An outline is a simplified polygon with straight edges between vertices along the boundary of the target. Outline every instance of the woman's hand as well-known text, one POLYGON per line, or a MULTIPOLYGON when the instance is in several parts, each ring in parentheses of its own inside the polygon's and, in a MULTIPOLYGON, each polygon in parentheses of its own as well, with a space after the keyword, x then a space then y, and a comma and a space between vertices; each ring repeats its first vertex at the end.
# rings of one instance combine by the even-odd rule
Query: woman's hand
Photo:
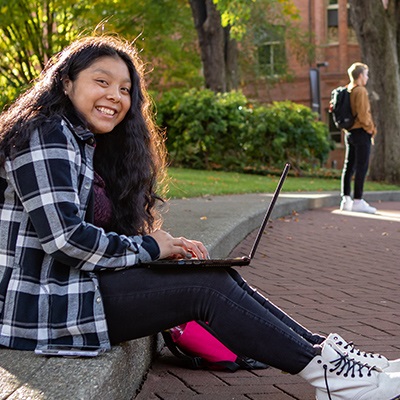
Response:
POLYGON ((166 232, 162 230, 158 230, 148 235, 155 239, 160 249, 160 259, 167 258, 192 258, 205 259, 209 258, 208 252, 205 246, 201 242, 187 239, 183 237, 176 238, 166 232))

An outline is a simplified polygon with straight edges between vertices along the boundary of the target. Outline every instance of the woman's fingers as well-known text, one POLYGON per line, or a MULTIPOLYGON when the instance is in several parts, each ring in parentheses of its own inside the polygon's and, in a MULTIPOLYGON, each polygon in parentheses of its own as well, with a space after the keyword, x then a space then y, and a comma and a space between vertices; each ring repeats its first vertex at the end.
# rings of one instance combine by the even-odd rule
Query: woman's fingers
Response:
POLYGON ((201 259, 209 258, 208 252, 206 248, 202 242, 194 240, 190 240, 183 237, 175 238, 168 233, 162 230, 158 230, 150 234, 157 242, 159 246, 160 250, 160 258, 167 258, 171 257, 178 258, 189 258, 193 257, 201 259))
POLYGON ((183 239, 187 250, 196 258, 201 259, 207 259, 209 258, 209 254, 206 248, 202 242, 194 240, 189 240, 185 238, 180 238, 183 239))
POLYGON ((180 246, 185 249, 187 253, 190 253, 192 257, 196 258, 201 259, 209 258, 208 252, 205 246, 201 242, 194 240, 190 240, 183 237, 181 237, 176 239, 180 242, 176 242, 177 245, 180 246))

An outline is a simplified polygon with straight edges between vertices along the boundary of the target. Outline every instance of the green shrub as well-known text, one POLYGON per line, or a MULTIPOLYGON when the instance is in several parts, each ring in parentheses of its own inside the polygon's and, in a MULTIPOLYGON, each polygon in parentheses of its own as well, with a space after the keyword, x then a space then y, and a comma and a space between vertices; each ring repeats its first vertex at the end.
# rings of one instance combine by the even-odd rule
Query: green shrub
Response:
POLYGON ((268 106, 255 108, 252 118, 251 131, 247 145, 248 163, 258 165, 262 163, 273 164, 280 164, 286 160, 298 169, 305 168, 315 165, 321 166, 326 160, 333 145, 329 137, 328 127, 322 122, 317 120, 316 114, 312 112, 309 107, 288 101, 275 102, 268 106))
POLYGON ((192 168, 233 170, 250 169, 260 170, 289 161, 298 169, 324 163, 332 147, 327 126, 318 120, 308 107, 291 102, 276 102, 267 106, 250 103, 241 92, 233 92, 216 94, 210 90, 199 90, 193 89, 188 91, 174 90, 164 93, 157 103, 157 123, 167 129, 167 146, 171 160, 171 165, 192 168))
POLYGON ((241 143, 247 122, 247 115, 246 98, 241 93, 233 92, 222 94, 216 94, 210 90, 199 90, 193 89, 188 91, 174 90, 168 92, 163 95, 157 106, 157 122, 167 129, 167 146, 173 165, 195 168, 227 168, 240 165, 241 163, 238 157, 242 152, 241 143))

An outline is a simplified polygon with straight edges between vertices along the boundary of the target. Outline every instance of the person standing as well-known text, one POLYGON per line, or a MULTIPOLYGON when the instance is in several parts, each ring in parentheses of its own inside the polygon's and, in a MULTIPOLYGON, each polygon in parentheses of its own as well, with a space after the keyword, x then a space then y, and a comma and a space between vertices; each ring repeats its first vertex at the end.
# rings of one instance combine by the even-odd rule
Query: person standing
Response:
POLYGON ((371 146, 373 142, 373 138, 376 133, 376 128, 372 118, 370 104, 367 91, 365 87, 369 79, 368 72, 368 65, 357 62, 350 66, 348 73, 350 80, 348 87, 352 112, 355 117, 355 122, 349 131, 345 131, 345 141, 346 151, 344 164, 341 181, 341 190, 342 200, 339 208, 344 211, 350 211, 370 213, 372 214, 376 213, 376 208, 369 205, 363 198, 363 192, 365 179, 368 171, 371 146), (354 182, 354 201, 351 197, 351 182, 354 174, 355 177, 354 182))

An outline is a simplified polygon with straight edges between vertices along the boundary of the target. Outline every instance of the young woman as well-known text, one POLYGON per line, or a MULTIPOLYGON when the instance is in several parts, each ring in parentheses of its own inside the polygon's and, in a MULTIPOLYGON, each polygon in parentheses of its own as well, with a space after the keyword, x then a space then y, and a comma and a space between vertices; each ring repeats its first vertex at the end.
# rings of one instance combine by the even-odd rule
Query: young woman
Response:
POLYGON ((198 241, 173 237, 161 229, 156 209, 158 182, 165 165, 163 140, 154 123, 143 79, 143 67, 134 48, 122 40, 105 36, 83 38, 73 43, 50 61, 33 87, 20 97, 0 118, 0 345, 15 349, 32 350, 43 344, 69 344, 79 346, 99 346, 108 350, 112 344, 149 335, 192 320, 207 321, 211 332, 236 353, 253 358, 293 374, 299 374, 316 388, 318 399, 341 399, 386 400, 400 398, 400 362, 359 352, 349 353, 347 343, 334 333, 326 337, 311 333, 254 290, 232 269, 152 269, 140 267, 142 262, 167 257, 209 257, 206 248, 198 241))
POLYGON ((376 208, 371 206, 363 199, 364 183, 367 175, 373 135, 376 135, 376 128, 373 121, 371 113, 367 89, 365 87, 369 79, 368 72, 368 65, 359 62, 351 65, 348 71, 350 82, 348 86, 352 113, 355 117, 355 123, 348 132, 345 132, 345 141, 346 149, 345 160, 342 173, 341 190, 342 198, 340 209, 346 211, 352 211, 369 213, 373 214, 376 213, 376 208), (355 176, 354 185, 354 201, 351 197, 351 184, 353 176, 355 176))

